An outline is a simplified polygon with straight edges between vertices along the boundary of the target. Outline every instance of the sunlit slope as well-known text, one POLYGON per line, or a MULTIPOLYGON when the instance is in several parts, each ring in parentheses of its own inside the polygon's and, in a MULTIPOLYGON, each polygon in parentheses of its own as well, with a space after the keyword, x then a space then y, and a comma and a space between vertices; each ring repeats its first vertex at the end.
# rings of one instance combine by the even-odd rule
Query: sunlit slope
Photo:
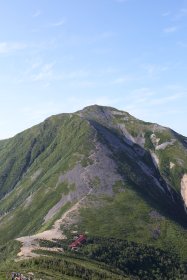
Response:
MULTIPOLYGON (((108 107, 103 107, 95 105, 73 114, 63 114, 51 117, 42 123, 17 135, 11 139, 0 141, 0 244, 15 238, 40 232, 51 228, 58 219, 78 202, 81 201, 81 205, 72 219, 68 221, 71 227, 78 226, 91 234, 105 236, 113 236, 159 246, 167 246, 170 240, 177 248, 179 240, 181 249, 186 243, 185 230, 187 223, 187 218, 185 208, 185 184, 183 179, 187 171, 187 159, 186 138, 167 128, 154 124, 141 121, 124 112, 108 107)), ((61 225, 63 230, 65 225, 61 225)))
MULTIPOLYGON (((40 125, 34 127, 26 131, 7 141, 0 153, 1 163, 0 179, 1 183, 0 192, 1 197, 0 208, 1 217, 0 224, 0 241, 8 240, 21 235, 34 233, 41 227, 44 217, 48 212, 61 198, 63 194, 67 194, 75 187, 64 182, 59 182, 59 176, 74 166, 79 161, 85 163, 91 148, 90 139, 92 134, 92 130, 86 121, 76 116, 64 115, 50 118, 40 125)), ((64 204, 65 209, 71 201, 64 204)), ((58 209, 61 213, 64 209, 58 209)))

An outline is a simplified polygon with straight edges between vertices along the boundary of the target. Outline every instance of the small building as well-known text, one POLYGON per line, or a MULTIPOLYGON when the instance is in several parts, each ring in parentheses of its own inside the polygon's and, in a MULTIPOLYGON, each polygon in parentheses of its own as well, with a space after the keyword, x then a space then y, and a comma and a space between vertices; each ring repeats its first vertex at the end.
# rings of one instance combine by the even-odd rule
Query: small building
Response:
POLYGON ((77 249, 78 247, 86 242, 86 236, 84 234, 80 234, 82 235, 78 235, 80 236, 73 242, 68 246, 73 250, 77 249))

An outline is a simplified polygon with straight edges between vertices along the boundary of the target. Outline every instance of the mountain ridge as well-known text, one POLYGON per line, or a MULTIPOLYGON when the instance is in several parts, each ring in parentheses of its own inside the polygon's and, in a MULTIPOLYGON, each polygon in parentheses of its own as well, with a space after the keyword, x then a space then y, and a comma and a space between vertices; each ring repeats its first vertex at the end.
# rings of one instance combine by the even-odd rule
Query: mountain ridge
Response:
MULTIPOLYGON (((55 134, 60 126, 60 122, 64 119, 70 118, 70 120, 72 116, 80 116, 84 120, 88 121, 89 124, 102 136, 109 134, 109 140, 116 141, 117 145, 122 146, 123 142, 125 141, 126 146, 122 147, 127 150, 129 148, 129 157, 142 156, 146 151, 146 155, 147 159, 149 156, 146 150, 143 150, 143 141, 145 141, 140 133, 135 139, 129 132, 125 125, 120 123, 116 125, 114 123, 113 114, 118 117, 121 116, 127 121, 132 123, 137 121, 144 125, 153 126, 153 133, 160 130, 165 131, 169 130, 169 133, 173 133, 173 131, 165 127, 162 127, 156 124, 151 124, 147 122, 140 121, 133 117, 129 114, 115 109, 115 108, 103 106, 94 105, 85 108, 81 111, 76 112, 72 114, 61 114, 47 118, 44 122, 20 133, 9 141, 16 139, 18 143, 22 141, 22 135, 28 132, 32 140, 30 144, 30 150, 32 150, 35 145, 37 135, 45 140, 46 139, 50 139, 50 131, 45 132, 47 129, 48 123, 52 123, 55 118, 56 124, 53 128, 55 134), (136 150, 132 156, 132 145, 134 145, 136 150), (107 131, 107 129, 111 129, 111 131, 107 131), (118 134, 116 138, 116 133, 118 134)), ((164 149, 164 145, 170 145, 172 146, 176 140, 171 138, 171 142, 168 141, 163 143, 160 145, 154 142, 161 139, 153 139, 153 138, 157 138, 152 134, 152 144, 156 146, 156 150, 164 149)), ((30 166, 35 159, 34 157, 30 157, 29 151, 24 159, 30 166)), ((21 174, 19 175, 15 184, 17 184, 20 178, 25 172, 27 167, 22 164, 22 169, 20 170, 21 174)), ((45 148, 42 142, 35 156, 37 159, 38 154, 42 153, 45 148)), ((150 152, 156 167, 157 156, 155 156, 154 152, 150 152)), ((174 132, 174 134, 177 138, 181 140, 182 136, 174 132)), ((3 140, 2 149, 6 144, 8 140, 3 140)), ((14 164, 14 158, 9 164, 10 166, 14 164)), ((184 141, 179 142, 185 146, 185 138, 184 141)), ((144 166, 144 172, 148 171, 146 166, 144 166)), ((112 142, 108 144, 111 146, 116 144, 112 142)), ((149 164, 152 164, 150 158, 148 158, 149 164)), ((167 192, 167 188, 165 188, 165 192, 167 192)), ((2 187, 0 191, 2 194, 2 187)), ((14 184, 13 188, 16 186, 14 184)), ((158 182, 158 186, 160 187, 158 182)))
MULTIPOLYGON (((59 221, 58 230, 63 235, 74 231, 87 232, 92 235, 98 236, 119 238, 140 243, 153 245, 162 248, 174 247, 183 259, 187 259, 186 242, 187 215, 185 204, 187 185, 185 180, 187 172, 187 155, 186 142, 187 138, 166 127, 136 119, 128 113, 110 107, 94 105, 74 113, 61 114, 49 117, 42 123, 24 131, 10 139, 0 141, 0 245, 15 239, 23 243, 28 240, 28 235, 38 247, 35 236, 43 237, 42 232, 52 231, 54 235, 55 224, 59 221), (79 207, 75 207, 78 202, 79 207)), ((19 254, 21 258, 32 256, 31 249, 26 256, 19 254)))

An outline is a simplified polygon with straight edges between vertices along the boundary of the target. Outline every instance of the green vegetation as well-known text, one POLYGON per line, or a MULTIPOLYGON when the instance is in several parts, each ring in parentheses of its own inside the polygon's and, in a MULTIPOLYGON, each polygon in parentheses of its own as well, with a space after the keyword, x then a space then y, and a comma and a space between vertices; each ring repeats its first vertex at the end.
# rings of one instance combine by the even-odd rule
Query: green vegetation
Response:
POLYGON ((181 180, 184 174, 187 173, 187 153, 184 149, 181 143, 175 143, 175 145, 167 147, 166 149, 161 151, 157 151, 160 161, 160 169, 162 174, 176 190, 180 192, 181 185, 181 180), (172 163, 173 167, 170 166, 170 163, 172 163))
POLYGON ((142 280, 148 280, 152 279, 159 280, 168 280, 166 279, 175 280, 181 280, 184 276, 184 270, 177 255, 166 252, 162 250, 147 246, 112 238, 108 239, 94 238, 90 238, 87 243, 86 246, 82 246, 80 252, 84 255, 86 255, 89 259, 93 259, 102 263, 104 263, 114 268, 118 269, 124 273, 129 275, 138 276, 142 280))
POLYGON ((103 198, 102 206, 98 208, 83 208, 81 211, 81 222, 79 226, 80 232, 85 231, 94 236, 106 237, 108 238, 113 237, 125 240, 137 242, 138 243, 149 244, 157 248, 162 248, 166 250, 177 252, 183 260, 187 260, 187 243, 186 232, 183 228, 162 215, 148 204, 132 187, 126 185, 124 188, 124 192, 117 192, 114 198, 108 197, 103 198))
POLYGON ((7 195, 5 199, 1 200, 0 207, 0 213, 3 217, 0 222, 0 244, 21 235, 33 234, 41 229, 48 228, 54 222, 54 218, 58 218, 63 209, 46 225, 43 225, 44 217, 53 206, 58 203, 62 196, 67 194, 75 188, 72 184, 63 183, 59 183, 59 177, 67 171, 73 168, 76 163, 83 158, 87 158, 92 148, 90 141, 92 134, 92 130, 86 121, 76 116, 63 115, 50 118, 42 124, 24 132, 11 139, 6 143, 6 147, 0 151, 0 157, 2 158, 0 165, 0 195, 3 196, 6 188, 7 192, 13 189, 13 191, 7 195), (30 158, 24 168, 24 171, 18 175, 17 169, 21 172, 24 159, 21 155, 25 156, 29 149, 30 158), (8 176, 5 181, 5 171, 8 165, 8 176), (2 159, 6 157, 12 163, 11 165, 2 159), (19 176, 19 184, 16 185, 17 181, 17 176, 19 176), (15 162, 10 159, 15 157, 15 162))
POLYGON ((145 131, 144 138, 145 136, 145 148, 149 150, 153 150, 153 152, 155 148, 151 140, 151 135, 154 133, 150 130, 146 130, 148 131, 145 131))
POLYGON ((73 277, 75 277, 78 279, 92 280, 93 279, 105 279, 124 280, 129 278, 127 278, 119 275, 119 274, 108 271, 104 266, 93 263, 95 262, 83 260, 85 261, 83 261, 76 258, 73 258, 60 255, 56 254, 51 254, 48 253, 49 257, 51 255, 53 256, 53 258, 49 258, 43 257, 29 261, 22 262, 21 267, 21 268, 25 269, 26 267, 30 268, 32 267, 40 269, 43 269, 44 271, 49 270, 55 271, 61 273, 61 275, 65 275, 73 277))
MULTIPOLYGON (((169 129, 135 119, 127 113, 116 110, 112 108, 93 106, 86 109, 80 113, 53 116, 42 123, 17 135, 11 139, 0 141, 0 272, 0 279, 4 279, 6 270, 11 266, 12 270, 20 270, 26 273, 32 270, 39 279, 107 279, 129 279, 126 274, 133 275, 134 279, 180 279, 182 272, 180 264, 187 262, 187 252, 186 217, 180 193, 180 184, 182 176, 187 172, 187 151, 184 137, 173 132, 169 129), (85 168, 85 173, 80 176, 83 183, 89 180, 89 187, 94 190, 86 202, 85 207, 80 209, 80 220, 76 225, 77 232, 86 232, 95 238, 89 240, 88 244, 80 250, 79 254, 74 255, 67 253, 63 255, 59 253, 45 252, 46 257, 40 257, 36 259, 17 263, 13 262, 19 250, 20 244, 13 240, 18 237, 26 235, 31 235, 51 228, 55 222, 75 203, 76 199, 64 201, 60 208, 58 202, 76 190, 76 183, 63 179, 78 164, 85 168), (115 172, 119 174, 119 178, 113 186, 113 196, 99 190, 104 181, 97 174, 97 168, 94 174, 85 174, 94 162, 90 155, 95 148, 95 141, 105 145, 108 152, 106 156, 113 160, 115 172), (150 137, 154 133, 160 144, 175 139, 174 144, 158 150, 152 142, 150 137), (155 166, 149 151, 154 151, 159 160, 159 167, 155 166), (136 139, 138 137, 144 147, 140 147, 137 143, 130 142, 130 135, 136 139), (45 222, 45 218, 51 209, 57 207, 50 219, 45 222), (172 196, 167 191, 166 182, 172 187, 172 196), (177 198, 174 203, 172 197, 177 198)), ((67 243, 48 241, 41 241, 44 247, 67 247, 67 243)), ((74 225, 62 225, 61 229, 71 232, 74 225)), ((108 164, 101 156, 102 165, 108 164)), ((95 162, 100 160, 99 155, 95 162)))
POLYGON ((0 246, 0 265, 1 265, 7 262, 7 261, 11 261, 14 260, 15 257, 20 250, 20 243, 17 241, 9 241, 9 242, 5 244, 0 246))
POLYGON ((50 252, 46 251, 37 252, 47 255, 45 256, 36 258, 28 260, 16 262, 8 261, 2 263, 0 258, 0 279, 5 280, 8 273, 10 275, 11 271, 15 271, 20 272, 27 276, 30 271, 34 274, 34 279, 41 279, 45 280, 50 279, 81 279, 90 280, 94 279, 97 280, 101 279, 114 280, 128 280, 129 278, 120 273, 116 269, 110 270, 108 266, 85 258, 83 259, 76 257, 76 256, 50 252))

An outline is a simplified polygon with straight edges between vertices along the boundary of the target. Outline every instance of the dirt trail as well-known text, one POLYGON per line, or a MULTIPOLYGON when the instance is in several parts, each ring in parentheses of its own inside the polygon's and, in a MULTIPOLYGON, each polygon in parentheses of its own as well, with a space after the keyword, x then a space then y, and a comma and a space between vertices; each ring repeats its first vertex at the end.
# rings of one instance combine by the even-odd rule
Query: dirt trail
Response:
POLYGON ((26 236, 18 238, 16 240, 21 242, 22 244, 21 250, 18 254, 19 260, 21 260, 34 257, 38 257, 39 255, 35 253, 33 253, 33 251, 39 249, 43 249, 53 251, 57 251, 61 250, 62 252, 62 249, 58 248, 53 249, 47 248, 43 248, 39 246, 39 240, 46 240, 61 239, 65 239, 66 237, 63 233, 60 228, 62 224, 67 222, 69 218, 68 216, 73 212, 77 212, 80 206, 83 201, 92 191, 92 188, 88 193, 87 195, 82 198, 66 212, 62 215, 62 217, 55 222, 52 228, 52 229, 30 236, 26 236))

